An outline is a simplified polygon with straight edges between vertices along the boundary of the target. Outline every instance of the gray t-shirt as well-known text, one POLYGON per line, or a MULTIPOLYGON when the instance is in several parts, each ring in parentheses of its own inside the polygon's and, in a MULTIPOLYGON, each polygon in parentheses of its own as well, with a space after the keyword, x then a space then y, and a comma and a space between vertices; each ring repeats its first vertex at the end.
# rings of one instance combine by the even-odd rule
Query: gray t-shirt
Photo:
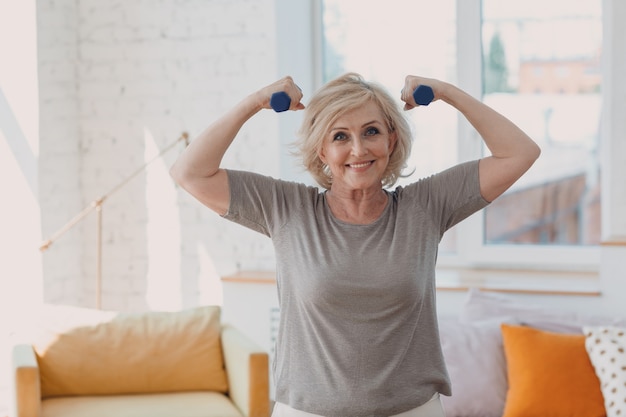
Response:
POLYGON ((451 395, 450 383, 440 345, 435 302, 435 269, 438 245, 446 230, 488 204, 479 193, 478 161, 471 161, 387 193, 389 201, 382 215, 370 225, 356 225, 343 222, 334 217, 328 206, 325 193, 316 188, 241 171, 228 171, 231 200, 226 218, 264 234, 272 239, 276 252, 278 294, 281 313, 274 365, 276 400, 299 410, 330 417, 384 417, 403 412, 425 403, 436 393, 451 395))

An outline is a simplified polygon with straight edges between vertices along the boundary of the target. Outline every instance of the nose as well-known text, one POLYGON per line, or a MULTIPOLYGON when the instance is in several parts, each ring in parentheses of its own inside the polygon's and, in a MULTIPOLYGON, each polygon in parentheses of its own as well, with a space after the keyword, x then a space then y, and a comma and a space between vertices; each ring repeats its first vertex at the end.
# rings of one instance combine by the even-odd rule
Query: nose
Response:
POLYGON ((359 157, 363 156, 367 154, 367 150, 363 141, 358 135, 355 135, 353 140, 352 143, 352 154, 355 156, 359 157))

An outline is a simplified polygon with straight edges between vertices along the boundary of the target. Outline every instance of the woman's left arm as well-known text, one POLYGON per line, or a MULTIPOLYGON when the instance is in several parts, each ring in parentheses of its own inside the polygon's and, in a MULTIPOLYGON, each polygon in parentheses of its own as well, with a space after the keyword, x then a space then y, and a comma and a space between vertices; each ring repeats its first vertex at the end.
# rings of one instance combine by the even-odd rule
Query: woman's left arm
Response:
POLYGON ((417 86, 424 84, 433 88, 434 100, 442 100, 456 108, 468 120, 481 136, 492 155, 481 159, 479 165, 480 190, 484 199, 491 202, 505 191, 531 167, 540 154, 540 148, 534 141, 512 122, 502 115, 457 87, 438 80, 407 75, 402 93, 402 99, 407 110, 416 106, 412 93, 417 86))

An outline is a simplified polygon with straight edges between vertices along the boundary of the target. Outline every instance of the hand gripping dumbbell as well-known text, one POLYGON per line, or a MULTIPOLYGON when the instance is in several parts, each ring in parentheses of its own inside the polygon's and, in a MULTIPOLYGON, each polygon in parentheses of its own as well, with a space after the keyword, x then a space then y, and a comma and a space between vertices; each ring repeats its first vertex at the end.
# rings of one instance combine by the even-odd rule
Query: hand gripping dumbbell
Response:
POLYGON ((291 104, 291 99, 287 93, 281 91, 279 92, 273 93, 270 99, 270 105, 275 112, 283 112, 289 109, 291 104))
POLYGON ((420 105, 426 106, 430 104, 434 98, 434 94, 432 88, 427 85, 420 85, 413 91, 413 97, 416 103, 420 105))
MULTIPOLYGON (((291 104, 291 98, 283 91, 279 92, 273 93, 270 99, 270 105, 275 112, 283 112, 289 109, 291 104)), ((426 85, 420 85, 413 91, 413 98, 417 104, 426 106, 431 103, 434 98, 434 94, 432 88, 426 85)))

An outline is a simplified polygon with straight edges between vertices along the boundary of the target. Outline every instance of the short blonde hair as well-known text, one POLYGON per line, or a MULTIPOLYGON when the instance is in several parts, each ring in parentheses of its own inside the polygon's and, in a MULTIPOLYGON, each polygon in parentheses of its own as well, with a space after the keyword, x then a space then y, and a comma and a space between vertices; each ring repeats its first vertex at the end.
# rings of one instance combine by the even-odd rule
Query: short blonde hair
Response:
POLYGON ((356 73, 347 73, 329 82, 319 89, 310 100, 304 112, 304 119, 301 126, 295 154, 301 158, 304 166, 324 189, 330 189, 332 178, 329 168, 322 161, 318 155, 325 138, 334 122, 344 114, 371 101, 376 103, 384 115, 389 132, 395 132, 397 140, 382 179, 382 185, 386 187, 393 186, 402 174, 411 151, 412 137, 410 126, 399 106, 383 87, 373 82, 365 81, 362 76, 356 73))

